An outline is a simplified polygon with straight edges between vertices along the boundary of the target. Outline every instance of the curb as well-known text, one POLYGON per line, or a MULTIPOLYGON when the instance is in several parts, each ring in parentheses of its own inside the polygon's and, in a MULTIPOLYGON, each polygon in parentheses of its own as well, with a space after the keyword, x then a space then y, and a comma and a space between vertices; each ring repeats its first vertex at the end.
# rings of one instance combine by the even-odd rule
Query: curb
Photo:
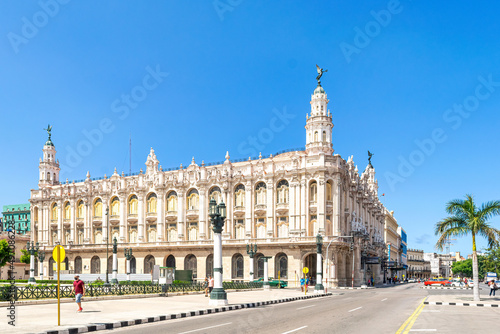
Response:
POLYGON ((467 306, 486 307, 499 307, 499 304, 490 304, 476 303, 478 304, 473 303, 469 303, 451 302, 424 302, 425 305, 437 305, 456 306, 467 306))
POLYGON ((335 290, 363 290, 370 289, 374 289, 377 287, 368 287, 364 288, 358 287, 331 287, 333 288, 328 288, 330 291, 330 289, 335 290))
POLYGON ((471 287, 467 288, 455 287, 438 287, 422 286, 421 289, 437 289, 460 290, 473 290, 473 288, 471 287))
POLYGON ((47 334, 73 334, 90 332, 131 326, 145 323, 149 323, 174 319, 177 319, 202 315, 211 314, 248 308, 253 308, 267 305, 276 304, 299 300, 321 297, 331 296, 333 293, 326 293, 324 294, 316 294, 308 296, 296 297, 259 302, 248 303, 209 309, 185 312, 175 314, 171 314, 153 317, 149 317, 141 319, 137 319, 125 321, 119 321, 111 323, 93 324, 89 324, 84 326, 55 330, 44 331, 40 333, 47 334))

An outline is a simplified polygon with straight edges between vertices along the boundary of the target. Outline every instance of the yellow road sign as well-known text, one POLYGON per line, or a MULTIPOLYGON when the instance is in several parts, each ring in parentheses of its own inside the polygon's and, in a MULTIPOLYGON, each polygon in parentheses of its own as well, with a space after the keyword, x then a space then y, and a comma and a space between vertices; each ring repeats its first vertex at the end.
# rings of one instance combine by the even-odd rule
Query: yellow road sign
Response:
POLYGON ((56 245, 54 249, 52 255, 55 262, 58 263, 64 261, 65 257, 65 251, 63 247, 59 245, 56 245), (59 248, 59 253, 58 251, 59 248))
POLYGON ((303 268, 303 273, 306 274, 309 272, 309 269, 306 267, 303 268))

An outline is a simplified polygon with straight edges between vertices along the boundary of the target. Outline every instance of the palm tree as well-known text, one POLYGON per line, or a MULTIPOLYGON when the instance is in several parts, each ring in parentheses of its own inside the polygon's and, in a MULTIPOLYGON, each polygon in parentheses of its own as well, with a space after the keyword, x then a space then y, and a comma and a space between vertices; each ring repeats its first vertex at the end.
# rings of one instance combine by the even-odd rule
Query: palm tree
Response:
POLYGON ((465 200, 456 199, 447 203, 446 212, 451 215, 436 224, 435 230, 435 234, 439 236, 436 246, 441 251, 447 239, 453 236, 465 236, 470 233, 472 236, 472 246, 473 276, 474 284, 473 289, 474 301, 480 301, 479 290, 478 263, 476 247, 476 236, 482 236, 487 239, 489 248, 498 244, 500 239, 500 230, 491 227, 488 220, 493 217, 500 214, 500 201, 492 201, 484 203, 479 207, 476 206, 472 195, 467 195, 465 200))

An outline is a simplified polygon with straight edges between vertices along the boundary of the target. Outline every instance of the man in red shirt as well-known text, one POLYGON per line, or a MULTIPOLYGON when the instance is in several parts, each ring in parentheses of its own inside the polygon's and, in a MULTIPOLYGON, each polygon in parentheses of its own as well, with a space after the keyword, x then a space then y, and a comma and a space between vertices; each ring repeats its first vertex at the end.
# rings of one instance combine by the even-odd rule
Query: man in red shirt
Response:
POLYGON ((75 275, 75 280, 73 283, 73 287, 72 292, 76 293, 75 294, 76 302, 78 304, 79 308, 77 312, 82 312, 81 301, 81 299, 85 292, 85 288, 84 283, 83 281, 79 280, 79 275, 75 275))

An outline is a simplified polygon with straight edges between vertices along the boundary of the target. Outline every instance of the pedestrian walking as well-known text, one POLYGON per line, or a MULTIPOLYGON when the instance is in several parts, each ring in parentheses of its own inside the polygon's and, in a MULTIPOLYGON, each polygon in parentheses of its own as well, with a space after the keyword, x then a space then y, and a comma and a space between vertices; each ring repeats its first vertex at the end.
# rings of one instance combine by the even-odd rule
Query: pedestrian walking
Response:
POLYGON ((209 282, 208 277, 205 277, 204 283, 204 287, 205 297, 208 297, 208 293, 209 287, 208 289, 209 282))
POLYGON ((306 279, 302 278, 300 280, 301 291, 304 292, 305 280, 306 279))
POLYGON ((208 292, 211 293, 213 289, 214 285, 214 278, 211 276, 209 276, 208 287, 208 292))
POLYGON ((489 285, 490 289, 490 293, 489 295, 490 297, 493 293, 493 296, 495 296, 495 292, 498 287, 496 285, 494 280, 491 280, 488 285, 489 285))
POLYGON ((85 293, 85 287, 84 282, 79 279, 79 275, 75 275, 74 277, 75 281, 73 282, 73 286, 72 291, 75 295, 76 302, 79 307, 80 308, 76 311, 78 312, 82 312, 81 301, 82 298, 85 293))
POLYGON ((306 293, 308 290, 308 286, 310 283, 310 277, 308 277, 310 276, 306 277, 305 288, 306 293))

